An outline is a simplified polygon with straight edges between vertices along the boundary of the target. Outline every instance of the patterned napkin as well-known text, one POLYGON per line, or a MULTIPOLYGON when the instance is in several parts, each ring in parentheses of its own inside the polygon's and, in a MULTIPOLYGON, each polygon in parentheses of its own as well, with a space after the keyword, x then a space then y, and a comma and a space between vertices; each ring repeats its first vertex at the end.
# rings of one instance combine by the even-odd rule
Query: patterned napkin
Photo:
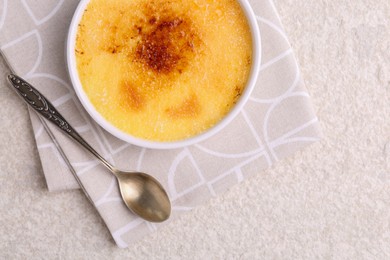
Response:
MULTIPOLYGON (((12 69, 31 83, 42 92, 97 151, 119 168, 143 171, 154 175, 165 187, 173 203, 171 221, 192 208, 225 191, 232 186, 270 166, 277 161, 319 139, 318 120, 312 109, 309 96, 305 89, 293 52, 279 20, 276 10, 271 0, 249 0, 257 16, 262 39, 262 62, 258 83, 248 103, 234 121, 218 134, 202 143, 185 148, 165 151, 145 149, 133 146, 115 138, 96 125, 83 109, 76 96, 68 78, 64 56, 67 29, 79 0, 26 0, 14 1, 0 0, 0 48, 12 69)), ((36 140, 49 191, 77 188, 78 186, 71 172, 77 173, 94 204, 109 228, 118 246, 124 247, 148 233, 154 231, 164 224, 156 224, 148 223, 130 213, 121 201, 115 179, 101 164, 50 124, 44 125, 34 113, 30 113, 36 140), (58 149, 57 143, 63 149, 58 149)))

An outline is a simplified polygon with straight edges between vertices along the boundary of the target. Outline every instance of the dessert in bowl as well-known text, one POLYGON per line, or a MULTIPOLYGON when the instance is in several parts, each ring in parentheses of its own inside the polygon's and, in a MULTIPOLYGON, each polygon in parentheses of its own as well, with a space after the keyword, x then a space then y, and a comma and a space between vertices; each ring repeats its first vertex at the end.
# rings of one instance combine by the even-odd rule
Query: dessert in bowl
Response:
POLYGON ((67 58, 69 74, 78 97, 89 114, 106 130, 117 137, 130 143, 147 148, 178 148, 204 140, 219 131, 236 116, 247 100, 255 84, 260 64, 260 37, 254 14, 246 0, 221 0, 217 1, 203 0, 191 0, 187 1, 175 0, 82 0, 76 11, 70 27, 67 44, 67 58))

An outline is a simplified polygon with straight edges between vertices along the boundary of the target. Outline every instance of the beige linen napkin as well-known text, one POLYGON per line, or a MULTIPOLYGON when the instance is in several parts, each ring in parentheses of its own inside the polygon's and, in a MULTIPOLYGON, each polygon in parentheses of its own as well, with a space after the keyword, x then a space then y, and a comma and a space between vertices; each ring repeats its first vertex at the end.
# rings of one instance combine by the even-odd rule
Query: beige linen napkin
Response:
MULTIPOLYGON (((203 142, 186 148, 164 151, 139 148, 123 142, 110 135, 94 123, 81 106, 68 79, 64 56, 66 32, 79 0, 28 0, 12 1, 2 0, 0 4, 0 49, 15 72, 26 79, 42 92, 97 151, 119 168, 143 171, 154 175, 165 187, 173 203, 172 220, 194 207, 223 192, 232 186, 270 166, 277 161, 319 139, 318 120, 312 109, 309 96, 304 87, 298 67, 286 35, 283 30, 272 1, 268 0, 249 0, 257 16, 262 40, 262 64, 257 85, 248 103, 234 121, 218 134, 203 142)), ((124 247, 148 233, 157 230, 161 224, 148 223, 130 213, 121 201, 115 178, 95 159, 61 133, 50 123, 45 128, 35 114, 30 113, 36 140, 48 186, 51 191, 78 187, 70 171, 77 173, 98 210, 111 232, 118 246, 124 247), (52 138, 61 146, 63 152, 58 150, 52 138)))

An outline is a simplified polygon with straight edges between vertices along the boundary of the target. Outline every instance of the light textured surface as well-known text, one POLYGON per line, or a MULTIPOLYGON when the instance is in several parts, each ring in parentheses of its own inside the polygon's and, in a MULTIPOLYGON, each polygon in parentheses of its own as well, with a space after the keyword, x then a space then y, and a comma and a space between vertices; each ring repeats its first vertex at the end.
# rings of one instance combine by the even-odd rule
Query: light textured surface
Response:
MULTIPOLYGON (((319 124, 310 101, 310 97, 304 87, 300 71, 291 47, 283 30, 272 0, 249 0, 256 15, 256 23, 261 33, 261 65, 254 89, 248 101, 238 115, 219 133, 195 145, 162 151, 132 146, 103 131, 86 113, 73 90, 66 71, 64 56, 57 53, 64 48, 64 40, 68 26, 77 4, 85 4, 89 1, 69 0, 65 2, 60 1, 55 5, 48 5, 46 1, 40 2, 38 6, 23 2, 10 2, 6 9, 4 24, 1 28, 0 47, 2 53, 16 73, 30 82, 49 99, 76 130, 105 158, 121 169, 129 169, 149 173, 159 180, 166 190, 171 200, 172 210, 169 221, 159 224, 146 223, 129 211, 121 200, 119 190, 114 176, 108 172, 102 165, 51 124, 47 124, 47 131, 34 113, 30 115, 43 171, 49 191, 65 190, 76 184, 71 171, 76 173, 118 246, 124 248, 179 217, 198 205, 202 205, 212 197, 218 196, 234 185, 251 176, 255 175, 291 154, 319 140, 319 124), (49 135, 48 130, 56 138, 63 151, 62 157, 49 135), (18 16, 12 15, 12 10, 31 10, 18 16), (45 14, 39 21, 32 19, 38 15, 37 10, 45 14), (70 167, 63 162, 65 157, 69 163, 70 167)), ((113 54, 109 52, 109 59, 114 59, 118 55, 126 55, 120 52, 113 54)), ((175 81, 178 85, 187 75, 182 80, 180 75, 175 81)), ((208 89, 206 77, 205 84, 202 88, 208 89)), ((114 78, 112 71, 106 73, 114 78)), ((120 21, 119 23, 132 23, 129 21, 120 21)), ((93 11, 88 6, 88 14, 93 11)), ((118 0, 118 2, 125 2, 130 0, 118 0)), ((225 20, 220 23, 231 23, 225 20)), ((209 7, 203 10, 213 10, 209 7)), ((207 37, 201 39, 207 42, 207 37)), ((99 59, 95 54, 94 59, 99 59)))
POLYGON ((206 256, 210 258, 290 258, 385 259, 390 257, 390 120, 390 3, 386 1, 362 1, 352 4, 329 1, 308 2, 300 1, 276 1, 277 8, 301 66, 302 73, 321 122, 325 137, 323 141, 279 163, 271 170, 266 171, 235 187, 224 195, 195 210, 126 249, 119 249, 115 246, 101 221, 92 207, 80 192, 47 193, 25 106, 5 84, 3 80, 0 87, 1 123, 0 135, 1 143, 0 206, 2 214, 0 218, 0 258, 42 257, 85 258, 120 258, 126 256, 130 258, 189 258, 200 259, 206 256))

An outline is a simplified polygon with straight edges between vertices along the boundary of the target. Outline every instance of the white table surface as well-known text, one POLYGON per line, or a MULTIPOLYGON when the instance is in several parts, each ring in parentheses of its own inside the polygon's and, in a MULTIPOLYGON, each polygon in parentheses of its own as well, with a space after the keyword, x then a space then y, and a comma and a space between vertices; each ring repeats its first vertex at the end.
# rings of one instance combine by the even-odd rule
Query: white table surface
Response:
POLYGON ((126 249, 117 248, 98 215, 80 191, 49 193, 46 187, 25 104, 16 95, 7 85, 4 78, 7 71, 1 62, 0 71, 0 259, 112 259, 339 259, 390 259, 390 0, 334 1, 276 0, 276 5, 295 52, 325 136, 322 141, 231 189, 223 196, 216 198, 126 249))

